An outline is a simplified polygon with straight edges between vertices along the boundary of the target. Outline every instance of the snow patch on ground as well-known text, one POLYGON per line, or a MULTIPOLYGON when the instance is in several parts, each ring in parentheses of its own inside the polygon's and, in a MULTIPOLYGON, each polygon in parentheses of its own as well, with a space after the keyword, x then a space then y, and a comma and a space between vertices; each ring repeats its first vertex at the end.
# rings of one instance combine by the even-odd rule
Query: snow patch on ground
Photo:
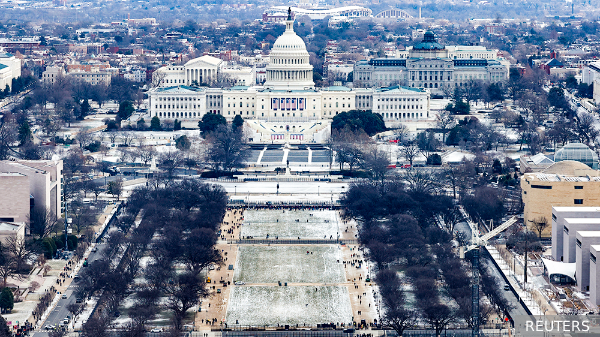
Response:
POLYGON ((352 320, 352 312, 347 288, 342 286, 305 286, 283 287, 255 286, 239 286, 232 289, 226 320, 229 324, 238 324, 248 326, 267 326, 288 325, 311 326, 323 323, 345 323, 350 324, 352 320))
POLYGON ((345 281, 344 269, 341 262, 342 258, 340 247, 332 245, 310 246, 240 246, 235 268, 234 280, 249 283, 277 283, 277 281, 295 283, 336 283, 345 281))
POLYGON ((267 234, 272 238, 279 237, 280 239, 287 238, 318 239, 327 238, 337 238, 339 230, 335 211, 323 211, 301 210, 294 211, 288 210, 249 210, 244 213, 244 219, 241 234, 244 237, 251 236, 255 238, 266 238, 267 234))

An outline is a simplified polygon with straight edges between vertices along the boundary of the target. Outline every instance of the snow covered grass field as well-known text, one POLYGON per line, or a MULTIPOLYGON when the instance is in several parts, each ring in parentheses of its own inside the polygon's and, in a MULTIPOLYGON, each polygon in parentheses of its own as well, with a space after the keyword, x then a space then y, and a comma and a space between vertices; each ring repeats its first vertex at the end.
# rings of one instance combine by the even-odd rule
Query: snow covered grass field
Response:
POLYGON ((308 239, 337 238, 338 230, 338 224, 335 211, 326 210, 324 211, 302 210, 247 210, 244 214, 244 224, 241 230, 241 235, 244 237, 251 236, 255 238, 266 238, 267 234, 272 238, 297 238, 308 239))
POLYGON ((312 326, 323 323, 351 323, 352 319, 351 305, 347 288, 342 286, 295 286, 291 287, 263 286, 236 286, 232 290, 227 312, 226 320, 229 325, 237 324, 248 326, 273 326, 289 324, 289 325, 312 326))
POLYGON ((234 280, 249 283, 275 283, 279 281, 293 283, 336 283, 345 281, 345 276, 343 264, 338 262, 342 257, 340 247, 333 245, 312 245, 308 246, 240 246, 235 268, 234 280))

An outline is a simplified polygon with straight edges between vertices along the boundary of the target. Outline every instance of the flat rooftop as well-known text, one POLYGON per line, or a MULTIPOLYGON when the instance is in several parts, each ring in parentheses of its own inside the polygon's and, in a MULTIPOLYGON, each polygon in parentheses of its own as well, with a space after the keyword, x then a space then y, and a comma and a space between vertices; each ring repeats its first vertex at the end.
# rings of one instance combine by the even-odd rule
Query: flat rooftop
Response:
POLYGON ((8 177, 15 176, 25 176, 25 175, 20 173, 14 172, 0 172, 0 176, 8 177))
POLYGON ((595 211, 600 212, 600 207, 584 207, 564 206, 553 206, 552 208, 557 211, 560 212, 593 212, 595 211))
POLYGON ((600 224, 600 218, 564 218, 565 222, 571 224, 600 224))
POLYGON ((600 231, 577 231, 577 235, 579 235, 582 237, 600 237, 600 231))

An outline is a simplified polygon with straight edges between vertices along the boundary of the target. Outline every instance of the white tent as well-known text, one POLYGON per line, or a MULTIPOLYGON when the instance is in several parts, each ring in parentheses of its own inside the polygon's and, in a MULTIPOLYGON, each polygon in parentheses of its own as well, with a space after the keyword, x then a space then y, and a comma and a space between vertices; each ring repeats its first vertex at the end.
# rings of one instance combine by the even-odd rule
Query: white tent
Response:
MULTIPOLYGON (((565 276, 571 278, 572 282, 576 282, 576 263, 569 263, 559 262, 547 259, 542 258, 543 263, 546 271, 551 282, 559 282, 564 283, 564 281, 560 281, 561 277, 565 276)), ((567 280, 568 283, 571 280, 567 280)))

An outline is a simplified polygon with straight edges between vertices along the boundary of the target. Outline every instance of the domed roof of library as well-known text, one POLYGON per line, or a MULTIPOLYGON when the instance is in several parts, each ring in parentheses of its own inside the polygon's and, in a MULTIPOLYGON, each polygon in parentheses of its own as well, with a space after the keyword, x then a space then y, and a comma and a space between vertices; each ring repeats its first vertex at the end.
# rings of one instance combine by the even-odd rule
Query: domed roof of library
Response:
POLYGON ((427 31, 424 35, 424 37, 422 41, 414 46, 413 49, 418 50, 441 50, 445 48, 445 47, 436 41, 435 35, 432 31, 427 31))

